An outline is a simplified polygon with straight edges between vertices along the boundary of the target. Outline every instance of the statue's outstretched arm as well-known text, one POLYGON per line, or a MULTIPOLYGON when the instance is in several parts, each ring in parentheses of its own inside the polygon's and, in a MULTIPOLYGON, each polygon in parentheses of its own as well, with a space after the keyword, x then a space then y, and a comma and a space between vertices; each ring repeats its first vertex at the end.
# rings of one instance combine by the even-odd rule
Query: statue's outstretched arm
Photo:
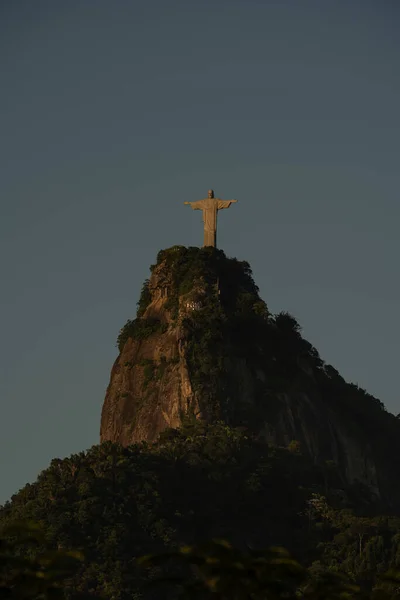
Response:
POLYGON ((218 204, 217 209, 219 210, 227 208, 233 203, 235 203, 238 201, 236 200, 218 200, 218 204))
POLYGON ((189 201, 184 202, 185 205, 189 205, 191 206, 193 210, 203 209, 203 202, 201 199, 200 201, 188 202, 189 201))

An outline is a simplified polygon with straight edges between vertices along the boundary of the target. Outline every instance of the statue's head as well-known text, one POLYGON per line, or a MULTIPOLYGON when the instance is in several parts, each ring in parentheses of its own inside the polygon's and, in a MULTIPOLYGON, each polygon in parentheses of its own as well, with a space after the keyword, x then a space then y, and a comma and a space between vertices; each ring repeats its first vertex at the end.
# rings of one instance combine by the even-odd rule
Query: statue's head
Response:
POLYGON ((208 189, 208 198, 214 198, 214 192, 211 188, 209 191, 208 189))

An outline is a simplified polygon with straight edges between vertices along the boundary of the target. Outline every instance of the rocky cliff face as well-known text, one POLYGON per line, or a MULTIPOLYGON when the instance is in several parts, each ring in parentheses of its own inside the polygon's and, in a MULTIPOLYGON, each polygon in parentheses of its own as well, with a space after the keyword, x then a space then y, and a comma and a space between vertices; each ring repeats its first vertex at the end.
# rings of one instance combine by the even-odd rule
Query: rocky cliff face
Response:
POLYGON ((152 442, 165 428, 178 428, 185 419, 224 420, 231 424, 249 427, 273 444, 287 446, 294 441, 319 464, 330 461, 344 482, 364 484, 373 496, 393 496, 391 481, 398 466, 396 458, 400 428, 398 420, 387 412, 379 401, 356 386, 346 383, 335 370, 321 360, 316 349, 301 337, 299 325, 289 314, 270 315, 266 305, 260 298, 248 263, 226 258, 223 252, 212 248, 192 248, 174 247, 159 253, 150 278, 143 287, 137 319, 126 324, 119 336, 120 353, 113 366, 101 417, 101 441, 109 440, 127 445, 144 440, 152 442))

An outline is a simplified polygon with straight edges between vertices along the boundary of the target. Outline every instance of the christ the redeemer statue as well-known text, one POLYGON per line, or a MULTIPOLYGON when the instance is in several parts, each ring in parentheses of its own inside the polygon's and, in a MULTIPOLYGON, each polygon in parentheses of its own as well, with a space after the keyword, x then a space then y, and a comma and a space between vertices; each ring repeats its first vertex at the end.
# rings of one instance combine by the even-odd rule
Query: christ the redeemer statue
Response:
POLYGON ((222 200, 219 198, 214 198, 214 194, 213 190, 208 190, 208 198, 192 202, 183 202, 187 205, 191 205, 193 210, 203 210, 204 234, 204 246, 211 246, 216 247, 217 217, 217 212, 222 209, 229 208, 230 205, 237 202, 237 200, 222 200))

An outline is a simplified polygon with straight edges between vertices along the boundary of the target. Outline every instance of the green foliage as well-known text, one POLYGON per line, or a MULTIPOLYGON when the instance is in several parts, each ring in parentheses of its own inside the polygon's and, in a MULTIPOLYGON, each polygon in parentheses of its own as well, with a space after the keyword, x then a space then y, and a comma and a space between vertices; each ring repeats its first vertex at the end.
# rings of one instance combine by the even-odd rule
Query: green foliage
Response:
POLYGON ((142 319, 141 317, 133 320, 128 320, 124 327, 120 331, 117 341, 117 345, 120 352, 121 352, 125 344, 130 337, 136 340, 142 340, 147 338, 156 333, 164 333, 167 329, 167 324, 163 323, 158 319, 152 318, 142 319))
POLYGON ((139 366, 143 367, 143 374, 144 378, 143 383, 143 388, 146 389, 151 382, 157 382, 162 378, 167 367, 167 366, 174 361, 167 361, 165 357, 162 356, 159 363, 151 359, 144 359, 140 361, 139 366))
MULTIPOLYGON (((292 440, 286 449, 269 447, 256 436, 267 423, 272 427, 283 394, 302 395, 322 405, 362 445, 370 447, 381 466, 380 483, 393 491, 392 504, 400 511, 400 486, 392 475, 400 469, 399 420, 387 412, 381 402, 356 385, 347 383, 331 365, 324 364, 316 349, 302 337, 300 323, 289 313, 270 314, 255 285, 249 264, 231 259, 218 249, 174 247, 160 252, 152 270, 169 291, 166 306, 174 318, 180 316, 191 383, 197 395, 202 415, 213 423, 207 425, 188 414, 181 430, 166 430, 155 445, 140 444, 126 449, 107 443, 64 461, 54 461, 33 486, 27 486, 1 511, 0 520, 6 523, 14 517, 34 518, 45 525, 48 543, 69 548, 85 546, 89 559, 68 585, 68 596, 74 599, 82 594, 115 600, 138 598, 175 598, 174 591, 163 590, 160 596, 153 596, 147 587, 148 579, 177 575, 183 590, 190 584, 191 593, 214 598, 348 598, 372 591, 374 600, 391 597, 396 576, 381 579, 382 573, 400 568, 400 518, 382 516, 362 485, 345 485, 340 470, 331 460, 315 465, 301 453, 305 444, 292 440), (302 582, 294 583, 282 568, 290 563, 289 555, 262 554, 262 547, 284 546, 304 565, 302 582), (245 367, 254 382, 251 402, 240 404, 245 367), (138 568, 137 559, 145 552, 157 557, 166 551, 166 558, 152 564, 148 572, 138 568), (179 306, 187 301, 199 301, 200 308, 179 314, 179 306), (205 547, 200 542, 216 538, 230 541, 205 547), (176 561, 183 556, 186 562, 181 569, 176 561), (179 550, 183 542, 190 550, 179 550)), ((127 323, 117 339, 120 351, 128 339, 142 340, 165 331, 168 326, 155 319, 142 319, 151 298, 148 281, 144 283, 138 306, 138 318, 127 323)), ((147 398, 171 362, 163 358, 159 362, 147 360, 142 363, 147 398)))
MULTIPOLYGON (((336 490, 330 487, 332 465, 317 467, 301 453, 301 448, 292 444, 290 450, 269 446, 246 429, 229 427, 225 422, 207 424, 188 417, 181 430, 166 430, 155 445, 139 444, 126 448, 108 442, 64 460, 54 460, 33 485, 27 485, 0 510, 0 524, 3 529, 19 519, 33 520, 41 524, 44 534, 36 549, 18 542, 17 560, 34 561, 35 568, 48 569, 40 556, 60 547, 67 554, 77 548, 85 548, 85 559, 63 584, 66 597, 72 600, 85 597, 116 600, 166 598, 176 598, 176 589, 163 588, 154 595, 148 584, 166 577, 179 577, 180 589, 196 590, 201 598, 290 598, 347 598, 359 595, 358 588, 389 599, 396 575, 381 578, 388 570, 397 571, 400 567, 400 518, 360 515, 347 500, 338 500, 336 490), (163 557, 147 559, 148 570, 139 565, 139 556, 163 557), (286 547, 293 558, 286 552, 270 549, 277 546, 286 547), (203 542, 222 539, 228 542, 203 542)), ((347 487, 342 493, 359 504, 357 490, 347 487)), ((15 574, 7 566, 7 586, 15 574)))
POLYGON ((288 445, 288 450, 291 452, 296 453, 300 453, 301 451, 301 445, 299 441, 297 440, 291 440, 291 441, 288 445))
MULTIPOLYGON (((247 262, 241 262, 235 259, 227 258, 222 250, 210 247, 203 248, 176 246, 170 249, 159 251, 157 258, 157 264, 152 267, 152 272, 156 266, 160 268, 171 277, 171 284, 169 288, 169 296, 165 306, 167 310, 170 310, 174 318, 178 316, 179 298, 199 288, 202 294, 209 299, 219 292, 221 301, 226 310, 232 310, 235 306, 236 302, 240 302, 240 294, 251 294, 252 305, 256 302, 260 302, 258 295, 258 289, 253 280, 250 267, 247 262)), ((265 304, 258 304, 257 310, 266 310, 265 304)))
POLYGON ((272 547, 265 551, 255 551, 249 550, 245 552, 233 547, 227 540, 214 540, 197 546, 184 546, 173 552, 157 555, 143 557, 139 564, 149 567, 155 567, 173 562, 181 567, 183 574, 172 577, 162 577, 158 579, 158 583, 172 583, 183 591, 183 595, 188 598, 219 598, 223 600, 245 600, 249 598, 262 600, 270 596, 278 598, 295 598, 297 590, 306 579, 306 571, 297 561, 293 560, 284 548, 272 547), (190 574, 190 567, 195 567, 197 578, 190 574))
POLYGON ((300 548, 307 526, 304 517, 298 516, 311 494, 311 483, 316 477, 314 466, 304 462, 304 457, 270 447, 254 438, 246 431, 229 427, 224 423, 209 425, 188 420, 183 430, 166 432, 155 446, 137 445, 126 449, 108 442, 65 460, 54 460, 33 485, 27 486, 0 510, 0 524, 7 525, 17 518, 32 519, 43 524, 46 534, 46 542, 51 547, 61 546, 66 550, 85 547, 86 561, 67 585, 67 597, 74 598, 82 594, 124 600, 143 588, 147 576, 135 566, 135 558, 143 554, 159 552, 176 547, 182 542, 190 544, 208 537, 230 537, 236 543, 250 542, 254 545, 280 543, 295 548, 300 548))
POLYGON ((368 600, 387 600, 398 596, 398 586, 400 582, 400 571, 390 570, 380 576, 373 592, 369 593, 345 574, 322 568, 306 569, 282 547, 270 547, 265 550, 243 549, 233 546, 229 541, 221 539, 214 540, 193 546, 182 546, 175 551, 156 555, 147 555, 139 559, 139 564, 154 571, 162 566, 168 568, 168 576, 162 575, 154 580, 151 585, 160 584, 165 593, 165 585, 173 585, 181 598, 192 598, 230 600, 265 600, 269 599, 314 600, 368 600))
POLYGON ((54 550, 46 547, 45 533, 37 523, 30 521, 25 522, 18 520, 2 528, 0 539, 0 597, 20 600, 24 599, 29 600, 54 600, 64 598, 64 587, 66 580, 75 574, 81 565, 83 558, 83 554, 75 550, 54 550))
POLYGON ((274 316, 274 321, 279 330, 290 335, 299 337, 301 332, 301 328, 299 324, 295 318, 287 312, 283 311, 274 316))
POLYGON ((139 300, 137 304, 137 318, 142 317, 144 313, 151 301, 151 293, 149 287, 149 279, 146 279, 142 287, 140 296, 139 300))

